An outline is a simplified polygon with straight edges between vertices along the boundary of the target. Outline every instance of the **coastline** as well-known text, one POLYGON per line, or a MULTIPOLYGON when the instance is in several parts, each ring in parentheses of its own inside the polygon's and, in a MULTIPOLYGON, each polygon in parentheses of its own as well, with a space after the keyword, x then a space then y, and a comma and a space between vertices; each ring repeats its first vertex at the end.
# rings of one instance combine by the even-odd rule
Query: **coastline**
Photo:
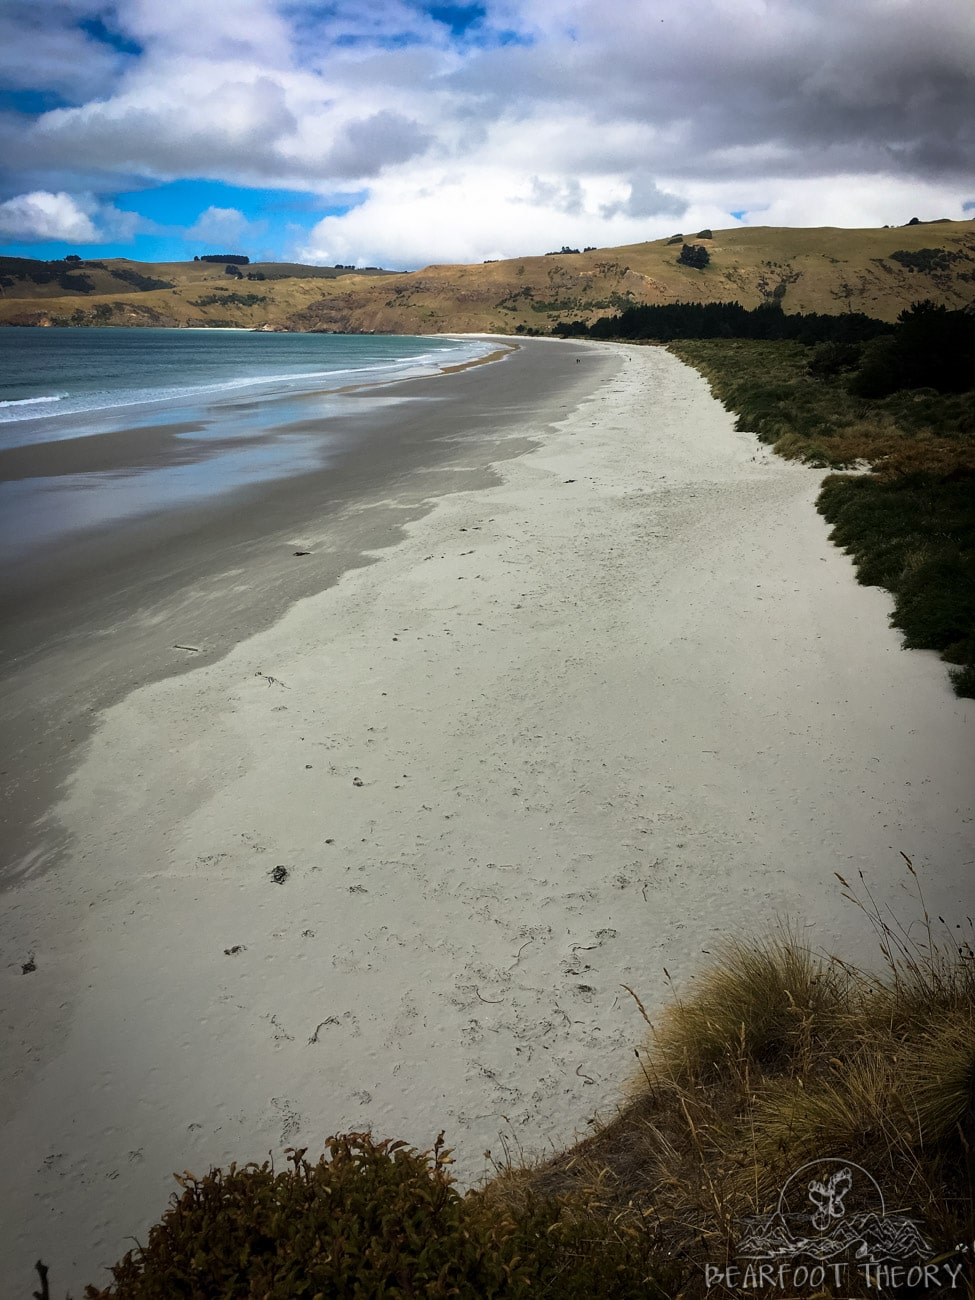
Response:
POLYGON ((99 613, 70 639, 13 665, 27 727, 45 684, 72 679, 77 723, 96 699, 97 722, 79 763, 63 753, 39 788, 38 809, 72 776, 51 816, 46 874, 31 862, 7 897, 8 1065, 4 1075, 6 1273, 18 1277, 40 1253, 62 1288, 93 1280, 164 1207, 172 1170, 253 1159, 365 1124, 426 1147, 444 1127, 465 1179, 477 1178, 500 1138, 533 1151, 566 1144, 619 1095, 644 1028, 624 982, 652 1009, 692 974, 723 935, 762 930, 779 915, 800 916, 811 944, 862 958, 863 923, 841 899, 832 874, 862 871, 885 903, 901 895, 901 850, 916 860, 932 912, 956 910, 970 896, 972 703, 951 696, 935 655, 901 652, 881 592, 860 588, 811 507, 822 473, 776 459, 712 400, 702 379, 660 349, 541 343, 497 366, 429 382, 429 408, 367 416, 380 431, 345 476, 346 500, 322 511, 322 482, 291 481, 261 521, 259 546, 274 538, 273 564, 247 550, 248 511, 191 529, 138 615, 125 611, 151 553, 137 550, 84 595, 99 613), (396 445, 404 459, 370 480, 368 459, 396 445), (324 567, 295 576, 297 547, 308 547, 324 567), (184 640, 202 649, 186 663, 171 648, 184 640), (436 383, 463 386, 437 404, 436 383))

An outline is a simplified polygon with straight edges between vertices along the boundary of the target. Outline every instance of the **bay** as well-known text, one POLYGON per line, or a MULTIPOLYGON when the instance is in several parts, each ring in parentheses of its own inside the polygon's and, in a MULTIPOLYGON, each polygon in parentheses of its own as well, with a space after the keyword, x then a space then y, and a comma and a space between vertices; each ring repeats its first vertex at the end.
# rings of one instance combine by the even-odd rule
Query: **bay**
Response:
POLYGON ((0 329, 0 565, 16 565, 40 549, 126 521, 191 506, 270 481, 325 468, 348 445, 370 407, 412 400, 407 385, 387 394, 385 386, 405 379, 427 377, 486 355, 496 346, 489 340, 472 338, 258 333, 238 330, 85 329, 0 329))

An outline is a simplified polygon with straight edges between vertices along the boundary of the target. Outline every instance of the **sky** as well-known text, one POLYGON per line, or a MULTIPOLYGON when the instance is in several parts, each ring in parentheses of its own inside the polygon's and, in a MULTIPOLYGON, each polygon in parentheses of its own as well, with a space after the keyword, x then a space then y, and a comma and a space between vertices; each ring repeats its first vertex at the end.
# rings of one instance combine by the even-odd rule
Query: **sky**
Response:
POLYGON ((455 4, 391 0, 2 0, 0 27, 0 252, 21 256, 188 260, 206 253, 241 253, 257 259, 413 269, 434 263, 477 262, 572 247, 605 247, 735 225, 875 227, 942 218, 975 218, 975 3, 971 0, 485 0, 455 4))

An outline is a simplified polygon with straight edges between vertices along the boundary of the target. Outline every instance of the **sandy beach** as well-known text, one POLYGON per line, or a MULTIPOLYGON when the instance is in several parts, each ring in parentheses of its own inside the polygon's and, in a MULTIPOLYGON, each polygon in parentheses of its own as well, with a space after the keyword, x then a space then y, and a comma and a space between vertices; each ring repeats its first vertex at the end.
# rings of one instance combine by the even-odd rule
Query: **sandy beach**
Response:
POLYGON ((256 1159, 364 1126, 427 1147, 443 1128, 463 1181, 476 1181, 507 1148, 540 1154, 567 1145, 618 1100, 646 1026, 624 983, 652 1010, 690 982, 724 936, 765 933, 779 917, 795 917, 812 946, 874 961, 871 933, 834 878, 863 872, 876 897, 914 919, 902 854, 915 861, 932 914, 953 918, 973 911, 975 702, 954 697, 937 656, 900 650, 884 592, 860 587, 813 506, 823 472, 783 462, 734 425, 700 377, 661 349, 536 341, 493 365, 400 387, 416 399, 364 412, 362 445, 333 470, 275 486, 219 513, 184 516, 177 536, 157 520, 92 543, 58 582, 46 569, 11 592, 5 703, 5 823, 2 1263, 10 1294, 29 1294, 34 1259, 49 1263, 55 1295, 97 1280, 164 1209, 175 1171, 256 1159))

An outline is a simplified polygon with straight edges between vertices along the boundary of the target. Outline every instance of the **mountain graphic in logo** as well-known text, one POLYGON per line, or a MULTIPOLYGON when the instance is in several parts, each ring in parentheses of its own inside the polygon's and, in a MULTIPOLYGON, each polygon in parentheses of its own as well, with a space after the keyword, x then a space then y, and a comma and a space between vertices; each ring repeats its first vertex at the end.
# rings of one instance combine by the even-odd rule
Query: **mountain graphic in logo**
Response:
POLYGON ((916 1257, 930 1257, 931 1250, 915 1219, 899 1214, 888 1214, 880 1187, 868 1172, 852 1162, 833 1159, 814 1161, 796 1170, 783 1187, 774 1213, 741 1219, 743 1234, 737 1250, 738 1257, 756 1260, 810 1259, 819 1263, 842 1258, 864 1263, 899 1261, 916 1257))

